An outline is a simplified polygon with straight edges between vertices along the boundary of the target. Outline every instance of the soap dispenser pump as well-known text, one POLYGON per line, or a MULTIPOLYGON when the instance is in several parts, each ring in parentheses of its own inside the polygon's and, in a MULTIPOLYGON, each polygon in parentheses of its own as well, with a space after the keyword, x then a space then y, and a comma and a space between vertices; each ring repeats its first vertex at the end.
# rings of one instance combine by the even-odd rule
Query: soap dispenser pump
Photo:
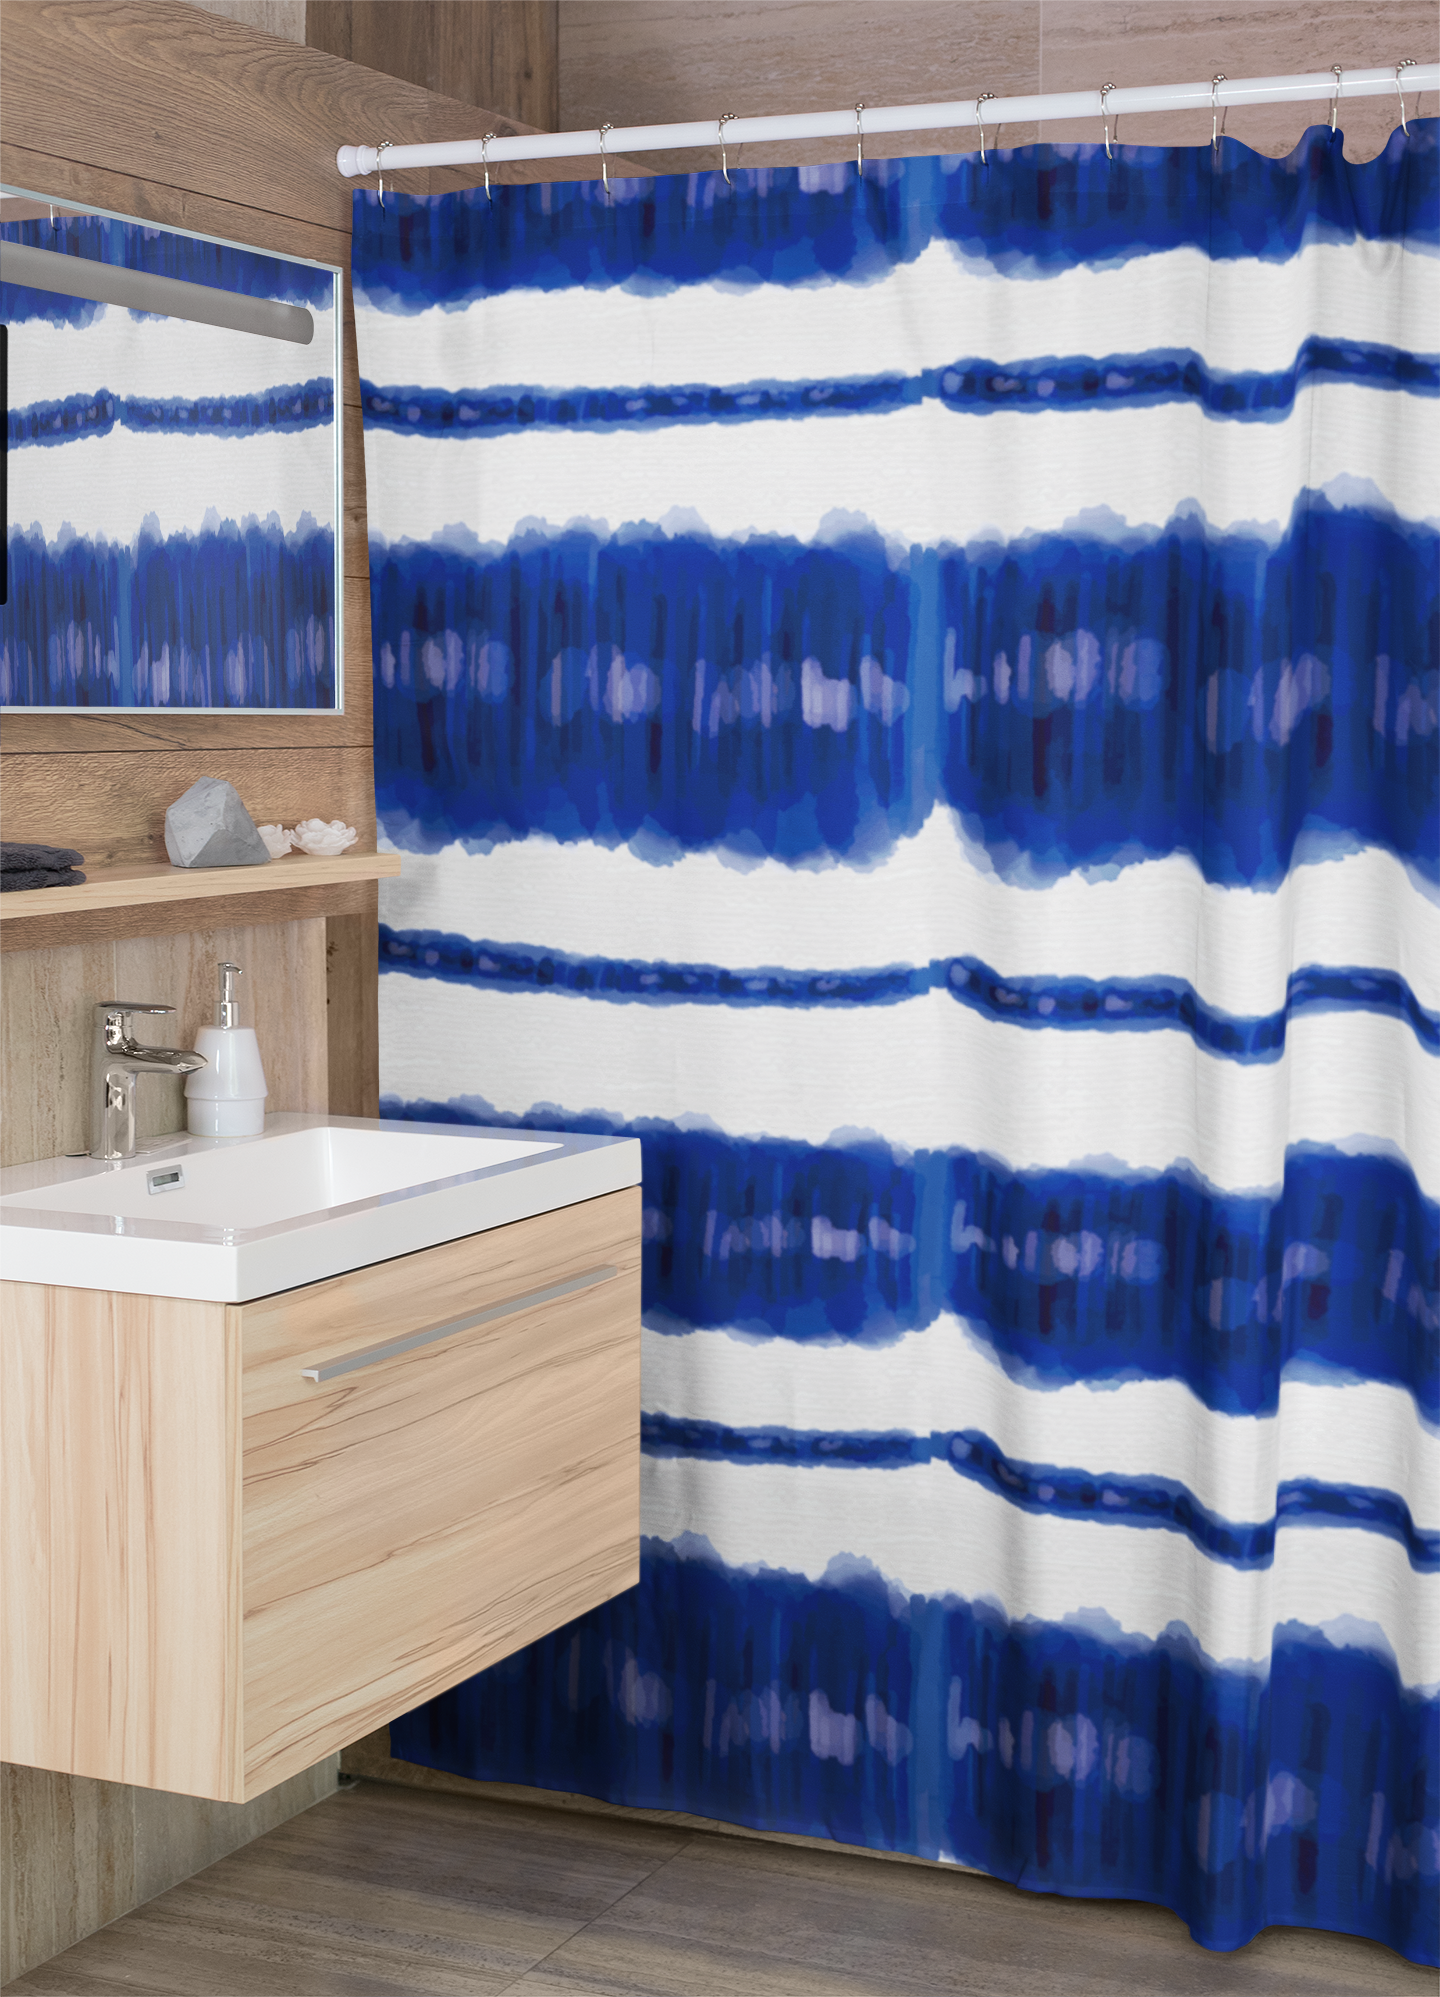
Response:
POLYGON ((194 1136, 235 1137, 263 1134, 267 1086, 255 1032, 239 1024, 239 1005, 235 995, 236 980, 242 975, 240 967, 228 962, 219 964, 219 993, 215 1024, 198 1029, 196 1051, 204 1054, 207 1065, 188 1077, 186 1086, 188 1131, 194 1136))

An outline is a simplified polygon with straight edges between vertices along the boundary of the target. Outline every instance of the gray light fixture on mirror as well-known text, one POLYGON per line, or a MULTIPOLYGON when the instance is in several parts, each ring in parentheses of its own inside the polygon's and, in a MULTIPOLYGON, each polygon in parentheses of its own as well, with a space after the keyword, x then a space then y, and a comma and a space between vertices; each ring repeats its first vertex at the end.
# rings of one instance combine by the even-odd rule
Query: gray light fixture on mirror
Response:
POLYGON ((314 338, 314 317, 307 308, 264 299, 255 299, 207 285, 106 264, 0 238, 0 282, 155 314, 308 345, 314 338))
POLYGON ((143 708, 171 711, 330 712, 342 707, 339 536, 341 513, 340 332, 341 269, 5 189, 0 204, 0 313, 8 332, 6 579, 0 606, 0 708, 67 712, 143 708))

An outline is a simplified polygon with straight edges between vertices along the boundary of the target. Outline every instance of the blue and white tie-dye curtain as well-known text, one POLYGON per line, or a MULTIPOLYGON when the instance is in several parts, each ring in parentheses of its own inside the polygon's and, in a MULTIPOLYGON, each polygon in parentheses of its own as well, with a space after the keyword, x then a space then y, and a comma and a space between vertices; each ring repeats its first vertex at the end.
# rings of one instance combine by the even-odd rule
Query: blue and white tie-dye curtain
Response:
POLYGON ((1440 736, 1437 732, 1437 148, 1433 120, 1359 166, 1321 129, 1283 161, 1246 151, 1067 148, 778 172, 500 188, 425 200, 356 196, 354 269, 366 422, 380 818, 406 862, 382 904, 381 1081, 389 1116, 639 1134, 645 1150, 644 1559, 641 1586, 392 1726, 395 1752, 433 1766, 963 1862, 1038 1890, 1163 1902, 1218 1948, 1279 1922, 1360 1933, 1436 1960, 1440 1094, 1440 736))

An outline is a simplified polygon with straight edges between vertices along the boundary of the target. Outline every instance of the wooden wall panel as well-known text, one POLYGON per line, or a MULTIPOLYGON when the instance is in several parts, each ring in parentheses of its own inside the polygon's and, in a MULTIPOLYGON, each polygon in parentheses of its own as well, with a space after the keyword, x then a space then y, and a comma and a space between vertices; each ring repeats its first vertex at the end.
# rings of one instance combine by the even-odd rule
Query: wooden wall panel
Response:
MULTIPOLYGON (((961 6, 940 0, 730 0, 722 8, 699 0, 585 0, 585 5, 562 4, 560 18, 560 129, 719 118, 720 113, 755 115, 844 108, 862 99, 872 104, 936 101, 989 89, 998 94, 1029 94, 1038 89, 1040 0, 973 0, 961 6)), ((740 151, 738 165, 784 165, 854 158, 853 140, 785 143, 740 151)), ((873 138, 866 147, 873 158, 962 149, 973 142, 971 133, 935 132, 873 138)), ((644 154, 644 161, 655 172, 704 170, 720 164, 715 154, 644 154)), ((1036 136, 1033 127, 1007 129, 1006 143, 1022 143, 1036 136)))
MULTIPOLYGON (((847 0, 577 0, 561 0, 559 128, 717 118, 721 112, 756 115, 870 104, 973 99, 983 89, 1005 94, 1205 78, 1224 70, 1230 77, 1393 64, 1403 56, 1432 60, 1437 38, 1433 0, 1177 0, 847 0)), ((1230 113, 1230 133, 1266 154, 1288 153, 1304 128, 1326 116, 1317 105, 1260 107, 1230 113)), ((1367 159, 1383 145, 1395 123, 1395 98, 1359 100, 1343 113, 1347 157, 1367 159)), ((1209 112, 1127 121, 1121 136, 1137 144, 1195 145, 1210 138, 1209 112)), ((874 156, 972 149, 977 142, 973 128, 875 139, 867 148, 874 156)), ((740 163, 780 164, 854 157, 846 141, 751 148, 740 163)), ((1098 139, 1098 127, 1052 125, 1037 134, 1058 143, 1098 139)), ((719 161, 646 154, 652 171, 691 170, 719 161)), ((1004 144, 1035 139, 1036 128, 1006 127, 1004 144)))
POLYGON ((4 763, 3 823, 6 837, 78 847, 92 866, 165 859, 164 822, 166 808, 201 774, 226 779, 235 786, 255 822, 295 824, 303 816, 342 817, 360 830, 359 850, 375 850, 375 818, 372 752, 364 746, 306 747, 32 754, 8 754, 4 763))
POLYGON ((90 1780, 8 1763, 0 1770, 0 1983, 8 1981, 139 1904, 135 1888, 133 1787, 90 1780), (36 1853, 53 1855, 50 1864, 34 1863, 36 1853))
POLYGON ((556 129, 558 114, 558 0, 433 0, 418 6, 411 0, 308 0, 304 36, 311 46, 421 86, 432 93, 495 109, 538 129, 556 129))
MULTIPOLYGON (((242 1019, 256 1028, 270 1092, 269 1110, 324 1111, 328 1106, 326 917, 304 920, 183 930, 178 933, 6 953, 0 1027, 0 1086, 7 1112, 0 1134, 0 1164, 8 1165, 88 1150, 92 1005, 116 997, 177 1006, 177 1044, 193 1047, 195 1029, 214 1018, 215 966, 223 959, 240 963, 242 1019), (319 1020, 320 1031, 296 1031, 302 1020, 319 1020)), ((137 1126, 143 1138, 184 1128, 183 1081, 148 1075, 139 1084, 137 1126)))
MULTIPOLYGON (((348 233, 352 188, 333 165, 337 146, 374 134, 397 142, 521 129, 498 112, 434 96, 423 88, 169 0, 31 0, 6 10, 3 103, 6 144, 296 220, 317 222, 348 233)), ((422 193, 421 174, 404 183, 422 193)))
POLYGON ((267 34, 302 44, 306 41, 306 0, 189 0, 191 4, 207 12, 246 24, 267 34))
MULTIPOLYGON (((1435 60, 1438 16, 1432 0, 1246 0, 1242 9, 1224 0, 1169 0, 1165 6, 1140 6, 1112 0, 1044 0, 1040 89, 1047 91, 1098 88, 1107 82, 1181 81, 1224 72, 1232 77, 1327 71, 1338 61, 1346 68, 1392 66, 1404 56, 1435 60)), ((1280 156, 1291 151, 1306 128, 1325 121, 1328 107, 1314 103, 1231 109, 1226 131, 1261 153, 1280 156)), ((1397 124, 1398 100, 1393 94, 1344 105, 1340 119, 1347 159, 1366 160, 1382 149, 1397 124)), ((1126 119, 1121 130, 1125 141, 1136 145, 1195 146, 1210 141, 1211 115, 1204 111, 1126 119)), ((1095 137, 1094 129, 1058 124, 1048 129, 1057 143, 1095 137)))
POLYGON ((364 890, 367 905, 362 913, 329 918, 326 925, 328 1105, 331 1114, 374 1117, 379 1114, 378 1045, 378 890, 372 885, 364 890))
MULTIPOLYGON (((36 190, 76 204, 91 203, 123 214, 140 215, 163 226, 211 234, 266 250, 348 266, 350 227, 349 183, 340 182, 346 196, 329 214, 314 218, 280 209, 264 198, 254 173, 236 175, 221 194, 204 193, 185 183, 183 160, 163 159, 157 146, 145 172, 135 162, 119 166, 94 163, 58 149, 75 142, 78 135, 65 129, 32 128, 32 137, 47 138, 49 148, 21 141, 18 124, 12 123, 8 86, 0 80, 0 102, 5 112, 4 138, 0 142, 6 183, 36 190)), ((4 17, 6 67, 12 58, 13 31, 8 7, 4 17)))
POLYGON ((0 1770, 0 1983, 7 1983, 140 1904, 333 1793, 337 1758, 331 1757, 242 1806, 6 1764, 0 1770))
MULTIPOLYGON (((247 715, 236 713, 184 713, 138 710, 92 710, 86 713, 46 714, 9 713, 0 718, 0 755, 73 755, 162 749, 203 755, 211 750, 289 748, 327 750, 350 747, 369 753, 372 737, 368 676, 360 687, 347 670, 347 712, 340 715, 247 715)), ((353 616, 351 588, 358 583, 364 614, 361 631, 368 651, 368 584, 363 574, 346 582, 346 618, 353 616)), ((354 629, 347 624, 347 653, 356 641, 354 629)))

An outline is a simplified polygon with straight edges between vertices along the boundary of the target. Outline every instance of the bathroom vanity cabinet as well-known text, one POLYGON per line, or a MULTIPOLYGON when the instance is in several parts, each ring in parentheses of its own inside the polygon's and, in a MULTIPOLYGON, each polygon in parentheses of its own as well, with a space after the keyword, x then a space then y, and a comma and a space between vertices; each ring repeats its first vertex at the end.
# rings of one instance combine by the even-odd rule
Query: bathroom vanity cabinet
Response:
POLYGON ((3 1290, 3 1756, 36 1767, 241 1803, 638 1580, 640 1188, 631 1187, 250 1302, 226 1304, 8 1281, 3 1290))

